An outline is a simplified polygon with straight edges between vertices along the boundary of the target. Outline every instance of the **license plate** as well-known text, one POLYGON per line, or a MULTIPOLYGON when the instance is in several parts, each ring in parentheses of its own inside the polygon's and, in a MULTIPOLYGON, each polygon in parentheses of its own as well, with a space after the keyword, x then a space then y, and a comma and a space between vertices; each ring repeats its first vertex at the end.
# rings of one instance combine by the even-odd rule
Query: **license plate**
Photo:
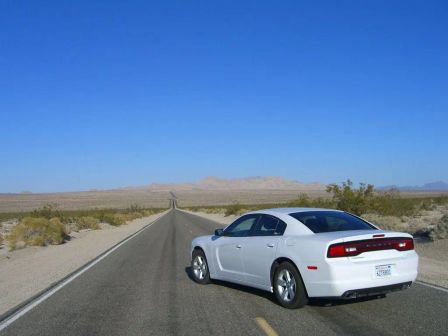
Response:
POLYGON ((392 266, 394 265, 377 265, 379 266, 375 266, 375 276, 378 278, 388 277, 392 275, 392 266))

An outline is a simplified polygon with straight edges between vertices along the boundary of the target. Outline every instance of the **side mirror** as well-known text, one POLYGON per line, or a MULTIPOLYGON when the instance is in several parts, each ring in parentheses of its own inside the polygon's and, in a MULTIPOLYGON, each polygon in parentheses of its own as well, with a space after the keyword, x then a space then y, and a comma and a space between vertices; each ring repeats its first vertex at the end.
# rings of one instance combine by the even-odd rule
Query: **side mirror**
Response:
POLYGON ((214 233, 216 237, 217 236, 222 236, 224 231, 223 229, 216 229, 214 233))

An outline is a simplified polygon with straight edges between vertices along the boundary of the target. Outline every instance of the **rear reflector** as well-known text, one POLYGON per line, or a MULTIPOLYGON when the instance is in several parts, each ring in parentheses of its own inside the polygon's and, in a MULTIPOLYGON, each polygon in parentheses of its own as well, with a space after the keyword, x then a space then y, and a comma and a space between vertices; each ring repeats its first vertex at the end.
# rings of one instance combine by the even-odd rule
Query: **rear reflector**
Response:
POLYGON ((414 249, 414 242, 412 238, 401 238, 396 238, 373 239, 349 242, 340 243, 331 245, 328 250, 327 256, 328 258, 347 257, 356 256, 360 254, 365 252, 385 250, 394 249, 400 251, 406 251, 414 249))
POLYGON ((307 269, 312 270, 317 270, 318 268, 319 267, 315 266, 309 265, 311 266, 307 266, 307 269))

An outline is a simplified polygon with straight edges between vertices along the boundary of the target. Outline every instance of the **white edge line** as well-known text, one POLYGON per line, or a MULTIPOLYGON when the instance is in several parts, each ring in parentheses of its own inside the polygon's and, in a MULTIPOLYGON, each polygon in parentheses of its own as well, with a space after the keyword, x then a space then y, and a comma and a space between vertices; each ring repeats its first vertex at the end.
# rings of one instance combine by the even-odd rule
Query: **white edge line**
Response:
POLYGON ((417 283, 424 286, 428 287, 445 292, 447 292, 448 294, 448 289, 446 289, 446 288, 434 285, 424 282, 417 280, 416 283, 417 283))
POLYGON ((166 215, 166 213, 161 216, 152 222, 148 224, 143 228, 130 236, 101 256, 89 264, 80 269, 80 270, 71 276, 37 298, 26 305, 0 323, 0 332, 4 329, 38 305, 50 297, 65 286, 71 282, 105 258, 124 244, 144 231, 151 226, 157 222, 166 215))

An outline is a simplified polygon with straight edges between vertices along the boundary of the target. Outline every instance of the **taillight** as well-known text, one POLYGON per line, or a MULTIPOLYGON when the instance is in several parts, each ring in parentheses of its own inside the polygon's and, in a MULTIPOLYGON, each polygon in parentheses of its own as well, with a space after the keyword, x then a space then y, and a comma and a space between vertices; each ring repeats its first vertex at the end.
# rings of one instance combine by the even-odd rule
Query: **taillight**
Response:
POLYGON ((382 239, 372 239, 359 241, 340 243, 335 244, 331 245, 328 249, 327 256, 328 258, 345 257, 349 257, 358 255, 365 252, 384 250, 393 249, 400 251, 406 251, 414 249, 414 242, 412 238, 386 238, 382 239))

